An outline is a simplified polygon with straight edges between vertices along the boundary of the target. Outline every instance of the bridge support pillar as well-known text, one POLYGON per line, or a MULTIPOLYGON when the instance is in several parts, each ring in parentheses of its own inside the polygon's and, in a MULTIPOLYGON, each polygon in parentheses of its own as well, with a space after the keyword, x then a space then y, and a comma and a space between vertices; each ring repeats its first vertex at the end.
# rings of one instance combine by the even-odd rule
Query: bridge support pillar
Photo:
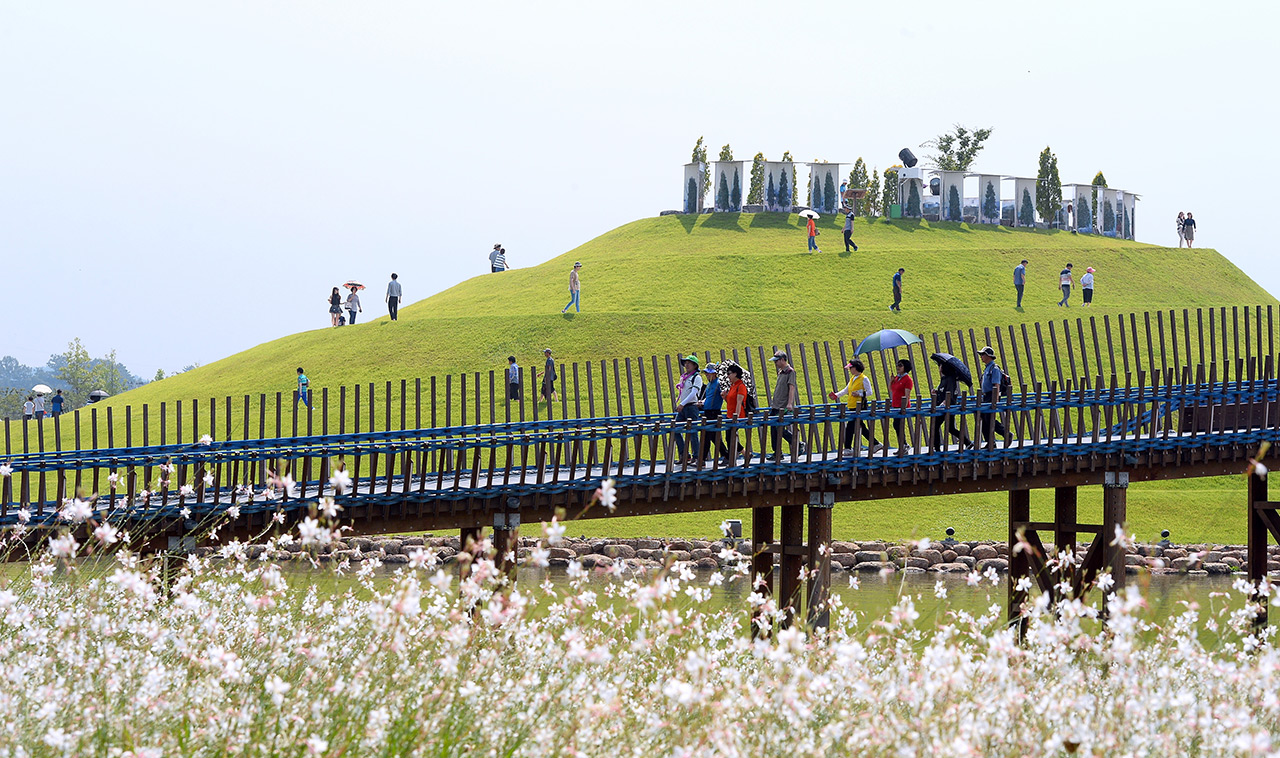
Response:
MULTIPOLYGON (((1077 538, 1076 525, 1078 521, 1078 505, 1077 488, 1073 486, 1055 487, 1055 522, 1054 536, 1055 550, 1059 552, 1066 551, 1074 556, 1077 538)), ((1054 556, 1045 556, 1051 558, 1054 556)))
POLYGON ((518 513, 496 513, 494 517, 493 536, 492 541, 495 554, 495 564, 499 571, 504 574, 509 582, 514 583, 516 579, 517 560, 519 549, 519 535, 520 517, 518 513))
POLYGON ((1113 584, 1104 597, 1104 611, 1106 606, 1107 597, 1123 589, 1126 582, 1125 557, 1123 546, 1111 544, 1115 539, 1117 527, 1122 527, 1126 521, 1126 498, 1130 475, 1126 472, 1106 472, 1104 476, 1102 530, 1098 538, 1102 541, 1102 567, 1111 571, 1113 584))
MULTIPOLYGON (((1248 478, 1247 552, 1246 556, 1248 580, 1256 587, 1267 578, 1267 554, 1269 530, 1280 542, 1280 521, 1277 517, 1276 505, 1268 502, 1268 488, 1266 478, 1253 473, 1248 478)), ((1269 599, 1265 596, 1255 594, 1253 599, 1258 608, 1254 616, 1254 628, 1260 630, 1268 624, 1268 609, 1269 599)))
POLYGON ((465 581, 470 575, 473 561, 479 556, 479 545, 483 538, 483 527, 463 527, 460 532, 459 563, 459 579, 465 581))
POLYGON ((808 576, 807 621, 811 630, 828 629, 830 624, 829 596, 831 580, 832 512, 834 508, 835 494, 830 492, 816 492, 810 494, 810 504, 808 510, 808 576))
MULTIPOLYGON (((752 508, 751 526, 752 535, 751 582, 752 590, 758 592, 765 597, 771 597, 773 593, 774 556, 773 552, 774 538, 774 509, 770 507, 752 508)), ((753 637, 760 636, 762 631, 758 622, 759 610, 752 609, 751 629, 753 637)))
POLYGON ((1009 564, 1007 610, 1009 623, 1016 627, 1020 639, 1024 637, 1026 632, 1026 620, 1021 610, 1028 599, 1028 590, 1018 588, 1020 580, 1031 575, 1030 558, 1026 551, 1018 548, 1018 532, 1022 525, 1030 521, 1030 491, 1025 489, 1008 491, 1008 542, 1010 553, 1009 564))
POLYGON ((804 567, 804 505, 789 505, 780 507, 781 521, 781 546, 778 605, 781 625, 789 627, 796 621, 801 602, 801 573, 804 567))

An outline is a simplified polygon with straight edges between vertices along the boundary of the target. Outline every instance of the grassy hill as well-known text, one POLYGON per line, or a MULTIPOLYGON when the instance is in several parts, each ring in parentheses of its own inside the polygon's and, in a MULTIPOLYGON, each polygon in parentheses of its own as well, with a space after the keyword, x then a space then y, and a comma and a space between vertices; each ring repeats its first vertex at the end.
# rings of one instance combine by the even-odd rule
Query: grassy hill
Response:
MULTIPOLYGON (((525 365, 540 365, 541 349, 548 345, 563 362, 853 338, 890 325, 924 334, 948 329, 989 327, 1062 318, 1056 276, 1065 263, 1097 268, 1094 316, 1152 309, 1276 304, 1276 300, 1218 253, 1210 249, 1180 250, 1100 237, 958 224, 859 219, 854 233, 860 252, 844 253, 838 218, 820 221, 822 253, 809 253, 799 218, 782 214, 715 214, 644 219, 622 226, 542 265, 474 278, 402 309, 398 323, 383 317, 340 329, 324 328, 288 336, 111 399, 118 417, 127 404, 136 418, 143 403, 252 394, 292 390, 295 366, 304 365, 316 388, 501 369, 513 353, 525 365), (570 266, 582 260, 582 313, 562 315, 570 266), (1011 269, 1024 257, 1030 261, 1024 312, 1015 311, 1011 269), (889 313, 890 278, 899 266, 906 268, 902 314, 889 313)), ((838 509, 836 534, 850 538, 934 535, 950 524, 973 538, 1001 536, 1004 504, 999 498, 974 496, 905 503, 892 509, 868 505, 838 509)), ((1130 514, 1139 529, 1174 528, 1176 539, 1243 539, 1243 522, 1234 513, 1244 491, 1219 480, 1134 489, 1130 514)), ((583 529, 598 534, 712 534, 724 514, 700 514, 687 517, 583 523, 583 529)), ((367 317, 382 309, 374 295, 367 317)), ((411 282, 413 290, 430 289, 431 283, 411 282)))

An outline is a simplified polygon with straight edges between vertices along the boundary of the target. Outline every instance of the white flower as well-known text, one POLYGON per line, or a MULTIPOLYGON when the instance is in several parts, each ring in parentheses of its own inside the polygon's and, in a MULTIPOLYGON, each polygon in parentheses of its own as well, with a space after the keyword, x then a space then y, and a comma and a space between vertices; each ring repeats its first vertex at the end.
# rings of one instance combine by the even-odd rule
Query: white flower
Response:
POLYGON ((529 560, 532 565, 542 568, 549 567, 549 551, 540 545, 532 549, 529 556, 529 560))
POLYGON ((616 511, 616 494, 615 480, 611 479, 605 479, 595 493, 597 498, 604 507, 611 512, 616 511))
POLYGON ((226 513, 229 519, 234 520, 238 519, 240 516, 240 509, 238 505, 233 505, 227 508, 226 513))
POLYGON ((570 561, 567 567, 567 573, 570 578, 577 578, 582 577, 585 573, 581 564, 578 560, 575 559, 570 561))
POLYGON ((1020 592, 1028 592, 1032 587, 1032 582, 1031 578, 1027 576, 1020 577, 1015 585, 1015 589, 1020 592))
POLYGON ((167 476, 171 474, 173 470, 173 466, 167 463, 165 464, 161 464, 159 467, 160 472, 167 477, 167 476))
POLYGON ((547 544, 554 546, 560 544, 566 531, 566 527, 558 522, 557 518, 553 517, 550 526, 543 524, 544 533, 547 539, 547 544))
POLYGON ((211 472, 204 475, 202 480, 205 487, 208 488, 212 488, 214 485, 214 478, 211 472))
POLYGON ((17 511, 17 517, 20 523, 25 524, 30 521, 31 515, 29 511, 25 508, 22 508, 17 511))
POLYGON ((972 571, 967 574, 966 579, 968 586, 978 586, 981 580, 981 576, 977 571, 972 571))
POLYGON ((270 696, 273 704, 278 707, 282 704, 285 694, 291 689, 292 685, 282 679, 278 676, 273 674, 265 684, 265 690, 270 696))
POLYGON ((319 507, 320 512, 328 519, 334 519, 342 509, 335 501, 332 497, 325 497, 320 500, 319 507))
POLYGON ((322 755, 328 750, 328 742, 320 737, 313 735, 306 740, 308 754, 313 755, 322 755))
POLYGON ((79 547, 79 543, 69 533, 49 541, 49 549, 52 555, 56 558, 69 558, 74 557, 79 547))
POLYGON ((179 491, 180 496, 184 497, 193 497, 195 494, 195 488, 191 485, 183 485, 179 491))
POLYGON ((299 525, 300 540, 302 545, 329 545, 332 541, 332 533, 315 519, 308 516, 299 525))
POLYGON ((7 477, 11 476, 13 469, 11 465, 5 464, 0 464, 0 478, 7 477))
POLYGON ((341 495, 346 493, 352 486, 352 480, 345 470, 338 470, 329 478, 329 483, 336 495, 341 495))
POLYGON ((944 580, 939 580, 935 582, 934 593, 937 598, 944 599, 947 597, 948 592, 944 580))
POLYGON ((1108 590, 1116 584, 1110 573, 1105 573, 1097 578, 1097 586, 1104 591, 1108 590))
POLYGON ((213 440, 212 436, 208 434, 204 434, 199 440, 199 444, 207 446, 212 444, 213 440))
POLYGON ((915 542, 916 549, 923 551, 928 550, 932 543, 931 538, 925 537, 915 542))
POLYGON ((185 519, 190 519, 192 512, 189 507, 183 507, 179 512, 181 516, 185 519))
POLYGON ((108 483, 111 489, 116 489, 119 483, 120 478, 118 473, 110 473, 107 478, 108 483))
POLYGON ((108 523, 104 522, 94 530, 94 536, 104 545, 110 545, 119 541, 119 532, 115 527, 108 523))
POLYGON ((92 506, 89 502, 76 498, 65 500, 64 505, 59 512, 59 516, 64 520, 74 523, 81 523, 92 517, 93 513, 92 506))

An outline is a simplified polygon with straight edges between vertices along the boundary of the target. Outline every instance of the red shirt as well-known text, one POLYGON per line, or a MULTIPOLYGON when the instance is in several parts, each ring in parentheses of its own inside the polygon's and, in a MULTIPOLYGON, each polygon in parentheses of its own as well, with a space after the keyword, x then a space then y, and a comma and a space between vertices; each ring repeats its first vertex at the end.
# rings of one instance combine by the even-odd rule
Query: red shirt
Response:
POLYGON ((746 402, 749 394, 745 382, 736 380, 723 394, 727 411, 727 419, 746 418, 746 402))
POLYGON ((807 218, 807 227, 809 236, 816 236, 816 224, 813 218, 807 218))
POLYGON ((891 407, 906 409, 908 404, 907 398, 914 386, 912 378, 909 374, 903 374, 892 379, 890 385, 891 407))

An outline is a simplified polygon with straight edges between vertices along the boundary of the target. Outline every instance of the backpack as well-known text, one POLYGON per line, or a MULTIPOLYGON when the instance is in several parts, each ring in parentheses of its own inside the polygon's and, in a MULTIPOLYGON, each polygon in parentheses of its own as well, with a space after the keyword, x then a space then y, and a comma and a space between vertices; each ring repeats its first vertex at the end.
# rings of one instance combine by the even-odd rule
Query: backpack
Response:
POLYGON ((1009 397, 1012 393, 1013 386, 1010 375, 1001 368, 1000 393, 1000 397, 1009 397))
POLYGON ((341 315, 339 315, 338 320, 338 325, 341 326, 346 325, 346 317, 341 315))
POLYGON ((758 406, 757 398, 754 393, 748 393, 747 397, 744 404, 746 413, 751 414, 757 410, 758 406))

